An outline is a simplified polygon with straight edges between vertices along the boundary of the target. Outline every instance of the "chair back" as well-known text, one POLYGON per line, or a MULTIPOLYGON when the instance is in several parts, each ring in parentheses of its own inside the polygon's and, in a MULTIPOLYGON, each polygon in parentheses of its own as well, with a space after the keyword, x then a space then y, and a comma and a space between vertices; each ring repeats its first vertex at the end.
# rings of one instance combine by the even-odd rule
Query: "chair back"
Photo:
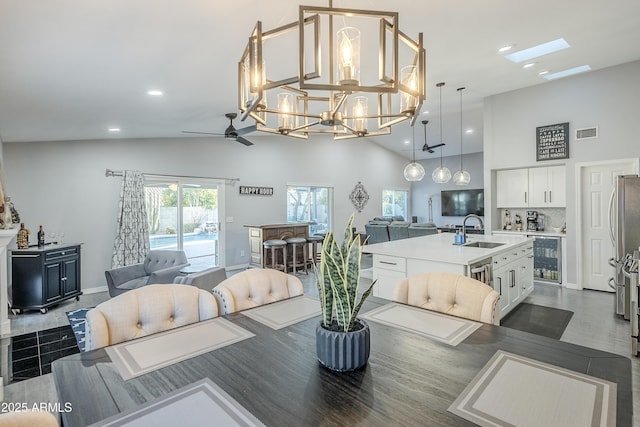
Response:
POLYGON ((213 288, 223 281, 227 279, 226 271, 224 267, 213 267, 196 273, 192 273, 185 276, 179 276, 174 279, 174 283, 194 286, 207 291, 211 292, 213 288))
POLYGON ((472 278, 448 272, 429 272, 403 279, 395 286, 392 299, 394 301, 480 322, 498 324, 500 319, 498 304, 500 296, 493 288, 472 278))
POLYGON ((184 251, 176 250, 151 250, 144 261, 144 269, 148 276, 153 272, 167 268, 183 265, 188 263, 186 255, 184 251))
POLYGON ((365 230, 368 237, 366 243, 368 244, 372 244, 381 242, 385 242, 390 240, 389 236, 388 227, 387 225, 379 224, 365 224, 365 230))
POLYGON ((390 240, 394 240, 405 239, 409 237, 409 223, 404 221, 393 221, 388 227, 388 231, 390 240))
POLYGON ((249 269, 234 275, 222 282, 213 289, 213 293, 218 299, 220 303, 222 314, 227 314, 286 299, 303 294, 303 285, 298 277, 273 269, 249 269))
POLYGON ((217 302, 212 293, 194 287, 177 284, 151 284, 116 296, 98 305, 87 312, 85 329, 86 349, 90 350, 127 341, 215 317, 219 314, 217 302))
POLYGON ((415 237, 434 234, 437 234, 437 227, 432 223, 413 223, 408 228, 408 233, 409 237, 415 237))

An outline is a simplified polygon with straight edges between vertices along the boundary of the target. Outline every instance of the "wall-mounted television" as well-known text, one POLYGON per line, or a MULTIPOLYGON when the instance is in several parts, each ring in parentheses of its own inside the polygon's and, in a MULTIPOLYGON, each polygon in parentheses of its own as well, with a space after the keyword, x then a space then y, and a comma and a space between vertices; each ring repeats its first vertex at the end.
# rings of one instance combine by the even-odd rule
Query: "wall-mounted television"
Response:
POLYGON ((445 190, 441 191, 441 200, 442 216, 465 216, 469 214, 475 214, 480 216, 484 216, 484 193, 483 189, 467 189, 463 190, 445 190))

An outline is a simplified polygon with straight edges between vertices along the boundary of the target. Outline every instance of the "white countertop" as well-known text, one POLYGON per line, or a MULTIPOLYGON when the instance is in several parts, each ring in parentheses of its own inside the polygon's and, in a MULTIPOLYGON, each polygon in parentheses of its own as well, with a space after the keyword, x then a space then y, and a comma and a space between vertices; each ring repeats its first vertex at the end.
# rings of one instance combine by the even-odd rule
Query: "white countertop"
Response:
POLYGON ((557 232, 549 231, 524 231, 502 230, 495 230, 491 232, 494 235, 518 235, 523 236, 527 235, 531 236, 552 237, 566 237, 566 233, 557 232))
POLYGON ((467 242, 480 241, 486 241, 504 243, 504 245, 489 249, 485 248, 469 247, 453 244, 455 234, 449 233, 443 233, 367 245, 362 246, 363 253, 401 257, 403 258, 442 262, 463 265, 469 265, 511 249, 526 242, 532 242, 534 238, 516 234, 512 236, 498 235, 467 235, 467 242))

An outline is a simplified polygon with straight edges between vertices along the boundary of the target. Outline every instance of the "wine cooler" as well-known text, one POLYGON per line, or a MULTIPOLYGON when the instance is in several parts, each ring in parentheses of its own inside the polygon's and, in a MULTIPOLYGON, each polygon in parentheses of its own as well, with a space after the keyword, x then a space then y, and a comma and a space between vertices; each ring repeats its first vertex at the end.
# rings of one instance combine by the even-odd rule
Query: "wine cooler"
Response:
POLYGON ((534 259, 534 280, 547 282, 557 284, 562 284, 561 245, 561 237, 535 236, 533 247, 534 259))

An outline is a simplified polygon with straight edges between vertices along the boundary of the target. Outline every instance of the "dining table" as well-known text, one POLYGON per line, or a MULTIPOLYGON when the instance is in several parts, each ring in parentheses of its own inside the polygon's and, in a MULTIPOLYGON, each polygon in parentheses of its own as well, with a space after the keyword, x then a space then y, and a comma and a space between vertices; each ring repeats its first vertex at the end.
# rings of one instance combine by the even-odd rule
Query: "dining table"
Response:
MULTIPOLYGON (((316 356, 316 332, 321 316, 317 315, 277 329, 239 311, 222 317, 250 334, 248 338, 124 379, 107 347, 68 356, 53 362, 52 372, 61 407, 68 408, 60 413, 64 427, 86 426, 132 412, 202 381, 209 381, 253 419, 266 426, 338 426, 349 425, 384 426, 467 426, 477 424, 449 410, 452 405, 497 354, 508 354, 526 358, 554 368, 601 380, 615 388, 612 425, 632 426, 631 360, 627 357, 492 324, 479 324, 463 339, 455 345, 426 337, 411 330, 372 320, 366 321, 370 328, 370 357, 365 367, 355 371, 336 372, 321 366, 316 356)), ((362 315, 384 308, 392 302, 376 297, 369 297, 361 309, 362 315)), ((169 331, 178 346, 182 327, 169 331)), ((527 385, 524 380, 518 391, 527 399, 527 385)), ((189 426, 190 413, 183 413, 184 425, 189 426)), ((510 396, 502 396, 505 406, 510 405, 510 396)), ((534 413, 548 408, 531 408, 534 413)))

